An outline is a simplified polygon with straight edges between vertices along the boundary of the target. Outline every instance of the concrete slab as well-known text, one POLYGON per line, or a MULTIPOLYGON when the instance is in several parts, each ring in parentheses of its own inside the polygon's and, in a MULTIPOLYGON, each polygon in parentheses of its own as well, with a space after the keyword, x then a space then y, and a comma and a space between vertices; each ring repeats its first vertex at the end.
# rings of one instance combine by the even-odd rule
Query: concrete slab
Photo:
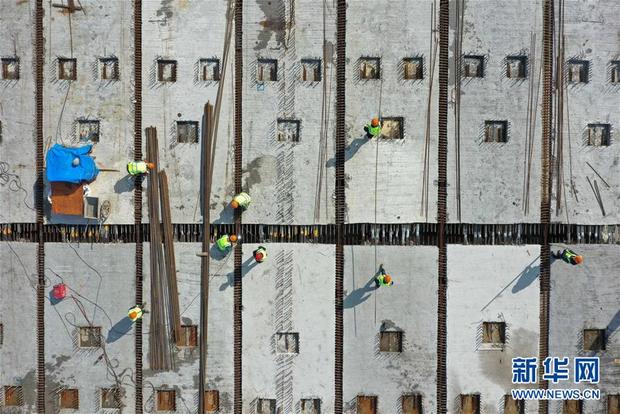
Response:
MULTIPOLYGON (((228 284, 232 279, 233 263, 232 256, 222 260, 211 260, 211 269, 209 299, 209 320, 207 366, 207 389, 219 390, 220 413, 232 414, 233 396, 233 301, 232 288, 228 284)), ((176 368, 168 372, 153 372, 149 366, 149 334, 150 314, 146 313, 144 317, 143 361, 145 387, 144 391, 145 411, 154 411, 156 407, 156 389, 175 389, 177 412, 190 413, 198 413, 198 405, 199 351, 197 347, 175 347, 176 368)), ((180 311, 183 325, 200 325, 200 258, 195 255, 201 251, 201 243, 176 243, 175 248, 180 311)), ((144 297, 146 301, 150 301, 150 283, 148 257, 145 261, 144 297)), ((145 252, 149 252, 149 246, 145 243, 145 252)))
MULTIPOLYGON (((0 349, 0 386, 2 386, 2 405, 4 405, 4 386, 22 386, 24 403, 23 407, 17 407, 18 411, 11 411, 22 413, 36 411, 36 336, 35 323, 36 312, 32 311, 36 305, 36 291, 37 279, 35 255, 37 245, 31 244, 2 242, 0 246, 0 261, 3 265, 0 274, 0 322, 2 326, 0 349)), ((11 408, 1 407, 8 413, 11 408)))
MULTIPOLYGON (((95 181, 90 184, 91 196, 98 197, 100 206, 106 200, 110 202, 110 212, 106 223, 133 223, 133 183, 126 172, 126 162, 133 157, 133 37, 131 29, 133 22, 132 4, 125 2, 98 2, 86 1, 81 3, 83 10, 70 13, 49 3, 44 4, 45 61, 44 72, 44 151, 56 143, 68 146, 80 146, 93 142, 80 139, 80 121, 99 121, 99 142, 95 143, 92 153, 99 167, 118 170, 111 172, 101 172, 95 181), (102 79, 103 65, 100 58, 117 58, 118 66, 118 80, 102 79), (76 59, 76 80, 60 80, 60 65, 63 59, 76 59)), ((84 223, 89 220, 72 216, 52 216, 49 221, 63 223, 84 223)))
MULTIPOLYGON (((576 356, 595 356, 600 358, 600 384, 574 383, 574 372, 572 366, 570 381, 560 382, 554 386, 550 382, 550 387, 578 389, 592 388, 601 390, 601 401, 584 401, 583 412, 587 414, 603 412, 607 403, 607 395, 620 393, 620 366, 613 361, 620 357, 620 311, 618 305, 620 294, 620 280, 615 276, 620 265, 619 246, 597 245, 571 245, 567 247, 585 256, 583 264, 575 266, 556 260, 552 263, 551 272, 550 340, 549 349, 549 356, 570 357, 571 366, 576 356), (584 351, 583 329, 604 329, 606 338, 606 349, 602 351, 584 351)), ((550 411, 561 409, 559 404, 550 402, 550 411)))
MULTIPOLYGON (((220 67, 225 76, 224 94, 219 119, 211 204, 211 218, 218 222, 232 222, 232 212, 224 209, 232 197, 234 188, 233 175, 234 162, 232 148, 233 126, 232 122, 233 106, 233 46, 230 51, 228 66, 224 68, 222 58, 225 36, 226 8, 227 2, 211 0, 198 2, 181 2, 175 5, 158 2, 144 2, 143 7, 143 128, 153 126, 157 128, 160 151, 160 168, 166 169, 169 181, 172 216, 173 222, 185 223, 201 221, 200 197, 201 134, 204 127, 202 120, 204 105, 209 101, 214 105, 219 81, 201 81, 199 67, 201 59, 210 58, 220 59, 220 67), (177 142, 177 121, 192 121, 198 123, 198 143, 177 142), (166 59, 176 61, 176 82, 159 82, 157 59, 166 59)), ((147 143, 144 133, 142 142, 147 143)))
POLYGON ((436 179, 437 166, 436 159, 438 63, 433 70, 430 64, 431 58, 432 2, 416 1, 369 2, 354 0, 348 2, 347 17, 347 49, 346 120, 347 138, 346 165, 348 222, 396 222, 435 221, 436 188, 433 183, 436 179), (363 127, 374 117, 379 115, 383 117, 404 117, 404 140, 366 140, 363 127), (381 80, 360 80, 360 61, 361 57, 380 57, 381 80), (404 80, 402 58, 422 57, 424 80, 404 80), (429 189, 427 202, 422 205, 426 123, 430 115, 430 134, 428 174, 429 189), (433 83, 430 114, 427 110, 431 78, 433 83))
POLYGON ((32 42, 34 5, 27 2, 4 2, 2 6, 2 12, 0 18, 0 58, 19 58, 19 80, 5 79, 0 73, 0 222, 35 222, 33 187, 35 181, 34 110, 35 112, 33 49, 32 42))
POLYGON ((243 318, 243 412, 255 412, 259 398, 275 399, 278 411, 289 413, 300 412, 301 399, 321 399, 321 412, 333 412, 334 350, 334 287, 333 278, 335 262, 333 258, 334 246, 325 245, 272 244, 265 245, 268 251, 268 260, 261 264, 255 264, 251 253, 258 245, 244 245, 243 296, 244 309, 243 318), (279 353, 278 333, 298 333, 298 353, 279 353))
MULTIPOLYGON (((524 213, 524 190, 526 183, 524 174, 527 170, 526 153, 528 147, 526 139, 529 89, 532 81, 535 94, 541 86, 539 78, 541 43, 541 19, 542 7, 539 1, 498 2, 484 1, 466 2, 463 20, 462 54, 484 56, 484 78, 463 78, 461 84, 460 113, 460 183, 461 217, 457 216, 457 203, 458 191, 456 177, 457 164, 455 96, 454 85, 454 65, 456 18, 455 5, 452 9, 451 24, 449 93, 450 100, 448 138, 448 188, 449 222, 484 223, 534 222, 539 220, 540 168, 540 111, 535 104, 536 129, 533 136, 529 186, 529 214, 524 213), (508 120, 508 143, 484 143, 484 126, 486 120, 508 120), (506 57, 512 55, 528 56, 527 79, 509 79, 506 74, 506 57), (530 46, 532 33, 536 36, 535 58, 530 46)), ((538 106, 543 98, 538 96, 538 106)))
POLYGON ((334 111, 335 93, 335 5, 328 2, 300 2, 292 3, 283 1, 265 2, 244 2, 243 159, 244 171, 243 186, 254 198, 253 208, 244 215, 244 221, 251 223, 302 224, 333 222, 334 160, 333 142, 335 119, 334 111), (299 121, 299 142, 277 141, 278 119, 299 121), (320 82, 303 81, 302 59, 320 60, 321 67, 326 69, 320 82), (277 60, 277 81, 258 81, 259 58, 277 60))
POLYGON ((79 413, 106 413, 101 407, 101 389, 118 385, 124 393, 122 400, 124 413, 134 413, 134 368, 135 364, 134 349, 134 326, 127 316, 127 310, 134 305, 135 290, 134 265, 134 246, 73 244, 65 243, 46 243, 46 276, 47 280, 45 316, 46 330, 45 358, 46 362, 46 409, 50 412, 58 412, 60 398, 59 393, 62 388, 79 389, 79 413), (87 347, 81 340, 81 328, 91 326, 100 328, 102 347, 87 347), (67 297, 59 302, 51 296, 52 286, 62 282, 67 285, 67 297))
POLYGON ((400 412, 402 394, 421 393, 424 412, 434 412, 436 401, 435 381, 436 375, 437 279, 437 249, 433 247, 389 247, 351 246, 345 248, 344 351, 343 393, 346 413, 356 413, 356 396, 361 395, 377 396, 378 400, 378 413, 400 412), (380 352, 379 347, 380 331, 403 331, 402 352, 380 352), (381 264, 394 277, 394 286, 376 289, 373 280, 381 264))
MULTIPOLYGON (((504 395, 509 394, 512 387, 512 357, 536 357, 538 353, 539 323, 539 286, 538 282, 540 249, 537 245, 493 247, 449 245, 448 250, 448 304, 447 331, 448 351, 447 356, 448 412, 459 412, 460 394, 480 394, 480 413, 503 413, 504 395), (494 347, 483 342, 483 322, 505 322, 505 344, 494 347)), ((528 401, 525 406, 528 413, 537 412, 537 404, 528 401)))

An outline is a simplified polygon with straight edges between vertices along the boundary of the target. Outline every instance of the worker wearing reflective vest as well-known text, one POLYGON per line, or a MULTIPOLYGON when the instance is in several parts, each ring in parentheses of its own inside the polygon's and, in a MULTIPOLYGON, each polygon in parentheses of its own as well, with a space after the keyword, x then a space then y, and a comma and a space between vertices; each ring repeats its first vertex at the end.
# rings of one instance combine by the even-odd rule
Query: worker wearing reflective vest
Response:
POLYGON ((143 314, 143 310, 141 306, 136 305, 128 310, 128 316, 131 321, 134 322, 142 318, 143 314))
POLYGON ((235 195, 233 199, 230 204, 233 209, 236 209, 240 207, 244 210, 248 208, 251 202, 251 198, 250 195, 244 192, 238 193, 240 194, 235 195))
POLYGON ((367 133, 367 138, 372 138, 376 137, 380 135, 382 129, 381 124, 378 118, 373 118, 370 123, 366 125, 364 129, 367 133))
POLYGON ((225 252, 231 248, 233 244, 234 243, 238 241, 238 237, 237 236, 233 234, 234 235, 224 235, 217 239, 216 243, 217 247, 220 251, 225 252))
POLYGON ((577 254, 569 249, 564 249, 562 252, 558 251, 555 257, 561 259, 565 262, 573 265, 577 265, 582 263, 583 261, 583 256, 577 254))
POLYGON ((258 246, 258 248, 253 252, 253 256, 257 263, 261 263, 265 261, 267 257, 267 252, 265 247, 263 246, 258 246))
POLYGON ((153 163, 142 161, 132 161, 127 164, 127 170, 130 175, 135 176, 145 174, 150 170, 154 169, 156 167, 153 163))
POLYGON ((378 275, 377 278, 376 276, 375 283, 377 287, 378 288, 382 286, 392 286, 394 283, 392 279, 391 275, 387 274, 381 265, 379 277, 378 275))

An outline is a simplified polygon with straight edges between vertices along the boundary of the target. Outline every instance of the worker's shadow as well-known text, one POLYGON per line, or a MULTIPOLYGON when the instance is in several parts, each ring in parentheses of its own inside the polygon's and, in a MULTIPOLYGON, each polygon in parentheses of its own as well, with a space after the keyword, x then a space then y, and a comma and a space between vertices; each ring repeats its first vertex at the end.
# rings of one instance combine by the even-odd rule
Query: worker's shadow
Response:
MULTIPOLYGON (((351 159, 365 143, 370 141, 365 134, 363 137, 354 139, 345 149, 345 162, 351 159)), ((326 163, 326 167, 330 168, 335 167, 336 163, 335 157, 330 159, 326 163)))
POLYGON ((343 303, 343 308, 352 308, 364 302, 371 296, 371 292, 378 288, 376 280, 377 276, 381 273, 381 266, 376 274, 362 287, 354 290, 344 298, 343 303))
POLYGON ((126 316, 118 322, 112 327, 108 333, 107 340, 106 338, 106 343, 110 344, 116 341, 126 334, 132 329, 133 323, 130 318, 126 316))
POLYGON ((122 178, 115 183, 114 188, 115 193, 119 193, 130 192, 134 190, 135 186, 135 178, 128 174, 122 178))
MULTIPOLYGON (((518 278, 515 284, 512 288, 512 294, 517 293, 522 290, 526 288, 538 278, 540 273, 540 265, 538 264, 534 265, 532 264, 538 260, 536 257, 535 261, 526 266, 519 275, 517 275, 518 278)), ((552 257, 551 261, 555 260, 552 257)))
MULTIPOLYGON (((241 266, 242 270, 242 277, 246 275, 250 270, 259 264, 259 263, 255 261, 254 257, 252 256, 245 261, 241 266)), ((228 280, 221 285, 218 290, 223 291, 230 287, 234 286, 234 272, 231 272, 226 275, 228 280)))

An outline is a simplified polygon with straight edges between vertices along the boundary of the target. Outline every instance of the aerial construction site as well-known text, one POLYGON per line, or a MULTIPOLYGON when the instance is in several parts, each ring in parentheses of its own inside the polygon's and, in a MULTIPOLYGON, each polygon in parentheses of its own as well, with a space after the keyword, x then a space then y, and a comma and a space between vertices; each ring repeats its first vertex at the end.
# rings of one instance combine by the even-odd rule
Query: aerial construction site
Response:
POLYGON ((613 0, 0 0, 0 414, 50 413, 413 414, 620 414, 620 152, 616 137, 620 119, 620 2, 613 0), (540 390, 538 394, 515 394, 515 390, 540 390))

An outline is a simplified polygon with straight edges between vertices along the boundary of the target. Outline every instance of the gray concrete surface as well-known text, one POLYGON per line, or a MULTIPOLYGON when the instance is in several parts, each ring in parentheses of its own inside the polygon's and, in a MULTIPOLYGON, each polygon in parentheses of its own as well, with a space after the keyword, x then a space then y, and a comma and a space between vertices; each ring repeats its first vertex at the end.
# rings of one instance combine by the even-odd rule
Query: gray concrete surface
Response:
POLYGON ((32 62, 33 52, 32 42, 33 36, 33 15, 34 5, 27 2, 20 3, 6 1, 1 3, 0 24, 0 58, 18 57, 20 65, 20 78, 16 80, 5 80, 0 73, 0 163, 0 175, 0 222, 35 222, 33 187, 35 181, 34 162, 35 158, 34 133, 34 70, 32 62), (12 175, 5 178, 5 166, 6 162, 7 172, 12 175))
MULTIPOLYGON (((48 3, 44 4, 45 61, 44 68, 44 151, 56 143, 68 146, 81 146, 90 142, 79 141, 77 126, 77 119, 100 120, 100 136, 92 151, 98 167, 118 170, 118 172, 102 172, 90 186, 92 196, 99 197, 100 206, 107 199, 111 205, 108 223, 133 223, 133 183, 129 179, 126 170, 126 162, 133 158, 133 38, 132 34, 133 14, 131 4, 121 1, 98 2, 94 1, 81 1, 83 10, 70 14, 48 3), (115 81, 101 79, 101 63, 98 59, 114 56, 118 59, 119 77, 115 81), (76 81, 60 80, 58 58, 75 58, 77 63, 76 81)), ((88 219, 77 219, 73 216, 51 216, 51 222, 86 222, 88 219)))
POLYGON ((387 247, 351 246, 345 248, 344 349, 343 392, 346 413, 356 413, 356 395, 369 395, 378 397, 378 413, 400 413, 401 396, 405 394, 418 393, 422 395, 424 412, 434 413, 436 401, 436 369, 437 249, 430 247, 387 247), (403 330, 403 348, 401 353, 379 352, 379 335, 382 330, 403 330), (382 263, 386 272, 394 276, 394 286, 375 289, 374 278, 382 263))
POLYGON ((10 414, 24 414, 34 412, 36 405, 36 350, 35 321, 36 315, 34 311, 37 278, 35 257, 36 245, 30 244, 5 242, 0 244, 0 261, 3 265, 0 271, 0 322, 2 326, 2 342, 0 346, 0 379, 1 393, 0 412, 10 414), (4 386, 22 386, 23 390, 24 403, 23 407, 4 407, 4 386))
MULTIPOLYGON (((531 245, 512 247, 452 246, 448 247, 448 304, 447 331, 448 349, 447 356, 448 412, 459 412, 459 394, 480 394, 480 412, 484 414, 503 413, 504 394, 509 394, 512 387, 512 357, 536 357, 538 353, 539 323, 539 246, 531 245), (506 322, 506 342, 503 349, 488 350, 488 345, 482 343, 482 322, 506 322)), ((527 401, 526 413, 537 413, 537 404, 527 401)))
POLYGON ((122 413, 134 413, 134 369, 135 363, 134 350, 134 326, 127 316, 127 310, 134 305, 135 290, 134 265, 134 246, 114 245, 98 245, 59 243, 47 243, 46 248, 46 305, 45 309, 46 339, 45 349, 46 371, 46 409, 50 412, 59 412, 59 393, 62 388, 77 388, 79 393, 79 413, 106 413, 101 407, 101 389, 116 385, 120 386, 124 394, 122 401, 123 406, 122 413), (91 325, 101 328, 103 348, 80 347, 79 328, 91 325), (62 282, 67 285, 67 297, 59 302, 51 297, 52 286, 62 282), (105 363, 104 351, 111 364, 105 363))
POLYGON ((328 2, 288 2, 280 1, 244 2, 244 42, 243 137, 244 187, 254 198, 253 209, 243 216, 245 222, 291 224, 332 222, 334 181, 333 154, 335 83, 335 5, 328 2), (277 122, 278 118, 300 120, 300 138, 298 143, 277 141, 277 122), (302 82, 301 59, 320 59, 327 71, 321 82, 302 82), (277 59, 278 82, 257 82, 257 59, 277 59), (327 113, 323 117, 323 107, 327 113), (323 128, 327 132, 322 136, 323 128))
MULTIPOLYGON (((207 389, 215 389, 219 391, 220 401, 220 413, 227 414, 232 413, 233 395, 233 288, 227 284, 232 280, 233 260, 231 256, 220 260, 211 260, 211 269, 209 299, 209 320, 207 366, 207 389)), ((144 317, 143 363, 144 369, 144 396, 145 412, 152 412, 156 407, 155 389, 175 389, 177 413, 198 413, 198 404, 199 355, 197 347, 173 347, 176 358, 176 366, 174 370, 166 372, 155 372, 149 368, 149 334, 150 314, 146 313, 144 317)), ((199 325, 200 315, 200 258, 195 255, 202 249, 199 243, 176 243, 175 248, 180 311, 183 325, 199 325)), ((150 283, 148 258, 145 259, 144 300, 150 302, 150 283)), ((150 247, 145 243, 145 253, 150 247)))
POLYGON ((436 154, 437 118, 436 105, 431 105, 430 124, 428 215, 425 204, 422 210, 422 187, 424 172, 425 132, 428 112, 427 107, 430 82, 433 77, 433 103, 437 100, 438 64, 433 72, 430 65, 431 59, 430 47, 432 24, 431 2, 421 1, 410 2, 406 1, 385 2, 369 2, 357 0, 348 2, 347 17, 347 67, 346 100, 347 160, 346 165, 348 222, 395 222, 436 221, 436 187, 433 183, 437 173, 436 154), (404 117, 404 139, 394 141, 378 139, 367 142, 363 128, 376 115, 384 117, 404 117), (422 56, 424 60, 424 80, 403 80, 401 62, 404 57, 422 56), (359 59, 366 56, 381 58, 381 80, 359 80, 359 59))
MULTIPOLYGON (((584 256, 584 263, 576 267, 558 260, 552 262, 551 273, 551 295, 549 356, 571 357, 570 381, 559 382, 555 387, 561 388, 592 388, 601 390, 601 401, 584 401, 583 412, 587 414, 604 412, 607 401, 607 395, 620 393, 620 366, 614 363, 614 359, 620 358, 620 309, 618 299, 620 295, 620 282, 616 276, 619 263, 620 249, 616 246, 592 245, 572 245, 567 247, 584 256), (574 372, 572 366, 574 358, 580 356, 595 356, 600 358, 600 384, 583 383, 573 384, 574 372), (607 339, 605 351, 584 351, 583 342, 583 329, 605 329, 607 339)), ((559 403, 550 403, 550 413, 561 409, 559 403)), ((560 250, 561 246, 553 246, 560 250)), ((550 382, 550 388, 554 387, 550 382)))
POLYGON ((243 412, 254 413, 259 398, 276 399, 278 413, 300 413, 301 399, 316 398, 321 399, 321 412, 328 413, 334 410, 333 393, 334 367, 334 286, 333 279, 334 269, 333 246, 325 245, 271 244, 265 246, 268 250, 268 260, 261 264, 256 264, 251 255, 257 245, 244 245, 243 296, 244 309, 243 318, 243 412), (293 332, 299 335, 298 354, 277 352, 276 335, 282 332, 293 332))

